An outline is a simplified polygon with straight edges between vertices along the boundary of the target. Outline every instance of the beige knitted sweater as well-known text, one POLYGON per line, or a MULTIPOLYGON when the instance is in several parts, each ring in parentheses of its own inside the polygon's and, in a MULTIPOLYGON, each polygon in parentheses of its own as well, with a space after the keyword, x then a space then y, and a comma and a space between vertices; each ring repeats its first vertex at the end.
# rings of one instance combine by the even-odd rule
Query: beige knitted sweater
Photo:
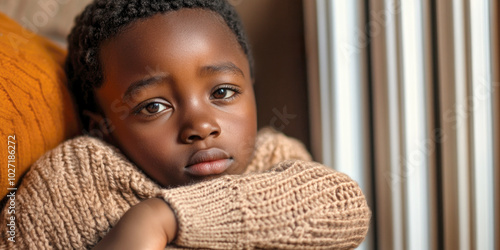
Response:
POLYGON ((15 196, 15 214, 9 214, 9 202, 1 214, 1 234, 0 249, 82 249, 92 247, 101 239, 129 208, 144 199, 152 197, 161 197, 171 206, 178 220, 178 232, 173 244, 166 248, 186 247, 191 248, 239 249, 270 248, 309 249, 351 249, 359 245, 366 235, 371 214, 359 186, 346 175, 310 161, 310 157, 300 143, 270 129, 263 129, 258 133, 254 157, 245 174, 227 176, 193 185, 170 189, 162 189, 131 163, 116 149, 99 140, 88 137, 81 137, 65 142, 37 161, 24 179, 15 196), (7 225, 11 216, 15 216, 15 242, 10 242, 7 225))

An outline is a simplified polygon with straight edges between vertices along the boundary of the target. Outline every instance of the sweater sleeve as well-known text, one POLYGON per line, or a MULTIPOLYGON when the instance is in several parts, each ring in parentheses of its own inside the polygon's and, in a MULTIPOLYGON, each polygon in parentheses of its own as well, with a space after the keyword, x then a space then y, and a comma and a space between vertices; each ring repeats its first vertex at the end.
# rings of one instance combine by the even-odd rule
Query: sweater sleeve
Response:
MULTIPOLYGON (((83 249, 92 247, 113 227, 128 209, 142 200, 153 197, 162 197, 171 205, 178 219, 179 231, 175 242, 179 247, 242 248, 351 248, 362 242, 367 230, 370 212, 358 185, 346 176, 313 162, 297 160, 281 162, 265 173, 250 173, 239 176, 227 176, 189 186, 172 189, 162 189, 157 185, 114 148, 97 139, 86 137, 80 137, 61 144, 37 161, 23 180, 15 196, 15 214, 10 214, 9 202, 0 215, 0 224, 5 225, 11 221, 11 216, 15 216, 15 242, 8 240, 10 227, 0 226, 0 249, 83 249)), ((284 150, 271 147, 266 150, 257 152, 253 161, 265 166, 259 170, 266 170, 271 163, 287 157, 295 158, 306 157, 301 150, 284 150)), ((287 149, 291 145, 283 141, 274 146, 287 149)))
POLYGON ((279 163, 272 170, 265 173, 236 176, 227 176, 207 182, 169 190, 163 190, 158 194, 174 209, 178 222, 177 237, 174 242, 178 246, 193 248, 238 249, 272 248, 289 249, 353 249, 363 241, 368 229, 371 212, 358 185, 346 175, 332 170, 317 163, 293 160, 279 163))
POLYGON ((112 147, 99 140, 88 137, 81 137, 65 142, 47 153, 34 164, 23 179, 19 188, 16 192, 10 209, 10 201, 3 210, 0 219, 1 224, 0 231, 0 249, 87 249, 96 244, 119 220, 129 208, 144 199, 152 197, 159 191, 159 187, 151 181, 141 172, 112 147), (15 222, 15 226, 9 228, 5 225, 11 221, 15 222))

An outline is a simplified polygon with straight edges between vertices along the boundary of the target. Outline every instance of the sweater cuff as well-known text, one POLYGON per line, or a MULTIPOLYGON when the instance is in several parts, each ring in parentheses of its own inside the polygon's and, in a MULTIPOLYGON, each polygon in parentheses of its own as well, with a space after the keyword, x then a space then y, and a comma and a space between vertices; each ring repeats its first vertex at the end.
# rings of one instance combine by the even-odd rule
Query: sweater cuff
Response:
POLYGON ((176 215, 178 231, 175 239, 173 243, 180 246, 184 246, 196 248, 202 248, 208 246, 215 249, 225 249, 244 248, 244 244, 246 237, 243 225, 243 213, 241 207, 241 201, 240 194, 242 186, 237 176, 225 176, 214 180, 200 183, 189 186, 175 188, 175 190, 162 190, 159 195, 162 198, 168 203, 176 215))

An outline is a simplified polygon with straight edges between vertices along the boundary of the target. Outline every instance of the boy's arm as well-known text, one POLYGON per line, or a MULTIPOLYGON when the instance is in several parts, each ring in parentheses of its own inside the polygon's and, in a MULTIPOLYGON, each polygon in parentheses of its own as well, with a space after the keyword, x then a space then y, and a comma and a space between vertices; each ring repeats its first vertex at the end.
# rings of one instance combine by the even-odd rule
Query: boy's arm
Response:
POLYGON ((98 140, 86 137, 81 137, 62 144, 39 160, 24 179, 16 193, 14 215, 5 207, 0 218, 0 222, 5 225, 15 216, 15 226, 12 234, 7 227, 0 227, 0 249, 7 248, 33 249, 42 248, 88 248, 97 244, 131 207, 148 198, 161 197, 167 201, 176 215, 178 230, 174 243, 188 247, 206 246, 223 248, 245 246, 254 246, 263 248, 290 247, 300 248, 320 246, 354 246, 362 241, 368 227, 370 211, 358 185, 346 176, 316 163, 299 161, 288 161, 277 164, 270 172, 240 176, 230 176, 190 186, 167 190, 162 190, 112 148, 98 140), (14 241, 8 240, 11 234, 14 241))
POLYGON ((240 176, 227 176, 190 186, 161 191, 158 197, 163 197, 170 205, 176 215, 178 231, 174 243, 179 246, 192 248, 237 249, 264 248, 292 248, 301 249, 320 248, 335 249, 354 248, 362 242, 367 232, 371 213, 359 186, 346 175, 332 170, 318 163, 293 160, 279 163, 270 172, 240 176))
POLYGON ((275 166, 270 172, 243 176, 228 176, 190 186, 161 191, 159 196, 164 198, 170 205, 159 199, 148 199, 131 208, 98 245, 96 249, 161 249, 175 238, 176 246, 195 248, 233 249, 262 248, 295 248, 299 249, 318 248, 354 248, 362 242, 366 234, 371 214, 361 191, 355 182, 345 175, 328 169, 320 164, 295 160, 283 162, 275 166), (177 216, 178 226, 172 208, 177 216))
MULTIPOLYGON (((309 161, 289 161, 274 165, 270 165, 288 158, 309 160, 310 156, 302 145, 297 141, 272 130, 262 130, 258 136, 256 155, 250 165, 254 173, 244 176, 229 176, 192 186, 161 191, 160 196, 171 202, 176 211, 180 225, 179 236, 175 242, 180 246, 187 247, 233 248, 313 248, 318 247, 337 248, 354 247, 364 239, 368 225, 370 213, 359 187, 346 176, 309 161), (258 174, 254 172, 267 170, 273 166, 271 172, 258 174)), ((177 224, 171 208, 164 202, 158 199, 149 199, 131 208, 114 228, 98 245, 104 249, 111 246, 123 249, 160 249, 173 239, 177 230, 177 224), (142 203, 157 204, 156 213, 142 203), (161 232, 163 237, 156 236, 148 231, 161 232)))
POLYGON ((0 214, 0 224, 5 225, 12 221, 12 227, 0 227, 0 249, 87 249, 96 245, 121 218, 129 209, 143 200, 154 197, 160 189, 158 185, 151 181, 122 155, 112 147, 97 139, 88 137, 79 137, 65 142, 47 153, 35 163, 24 177, 13 198, 11 210, 7 205, 0 214))

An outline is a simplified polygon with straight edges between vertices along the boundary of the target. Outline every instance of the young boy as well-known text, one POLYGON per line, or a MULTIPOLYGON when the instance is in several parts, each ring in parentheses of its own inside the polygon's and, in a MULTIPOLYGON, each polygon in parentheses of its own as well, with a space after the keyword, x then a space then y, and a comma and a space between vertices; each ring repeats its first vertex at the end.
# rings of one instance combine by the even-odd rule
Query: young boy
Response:
MULTIPOLYGON (((267 128, 257 133, 251 57, 246 39, 234 9, 224 0, 117 1, 113 0, 95 0, 78 18, 70 36, 66 70, 71 88, 77 101, 84 125, 91 134, 102 136, 103 141, 86 136, 65 142, 38 161, 24 179, 17 196, 17 242, 2 239, 0 247, 37 248, 87 248, 91 247, 125 249, 161 249, 165 247, 214 248, 299 248, 354 248, 362 242, 368 228, 370 211, 358 185, 346 176, 313 162, 300 143, 267 128)), ((2 236, 6 235, 6 228, 2 227, 2 236)), ((9 216, 4 210, 2 220, 9 216)))

